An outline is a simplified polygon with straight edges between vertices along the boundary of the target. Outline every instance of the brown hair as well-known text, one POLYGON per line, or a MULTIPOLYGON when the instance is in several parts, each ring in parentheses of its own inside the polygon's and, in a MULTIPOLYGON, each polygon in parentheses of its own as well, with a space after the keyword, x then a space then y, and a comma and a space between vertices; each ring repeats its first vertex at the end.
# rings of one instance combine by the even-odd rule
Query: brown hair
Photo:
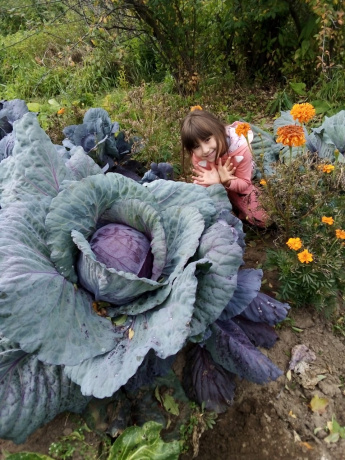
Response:
POLYGON ((225 125, 212 114, 202 110, 195 110, 190 112, 184 119, 181 126, 181 136, 183 156, 186 150, 190 155, 193 149, 200 139, 202 141, 213 135, 215 137, 217 145, 217 158, 221 156, 227 152, 228 148, 226 137, 225 125))

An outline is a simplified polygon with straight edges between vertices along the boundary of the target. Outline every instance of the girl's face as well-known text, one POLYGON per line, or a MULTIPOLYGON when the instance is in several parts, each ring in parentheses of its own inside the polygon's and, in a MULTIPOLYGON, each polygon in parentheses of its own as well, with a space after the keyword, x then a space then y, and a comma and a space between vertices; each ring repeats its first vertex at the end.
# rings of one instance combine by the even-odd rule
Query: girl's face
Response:
POLYGON ((216 159, 217 155, 217 143, 215 137, 212 135, 207 138, 203 140, 198 140, 196 144, 192 150, 192 154, 194 154, 198 159, 202 160, 206 160, 209 162, 214 163, 216 159))

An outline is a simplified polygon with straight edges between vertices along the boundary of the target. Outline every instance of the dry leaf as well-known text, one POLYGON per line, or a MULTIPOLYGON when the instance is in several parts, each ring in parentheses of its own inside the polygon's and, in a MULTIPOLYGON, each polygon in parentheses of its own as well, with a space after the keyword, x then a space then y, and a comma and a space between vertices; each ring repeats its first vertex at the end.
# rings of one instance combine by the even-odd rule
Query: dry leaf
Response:
POLYGON ((133 338, 134 334, 134 330, 130 328, 128 334, 130 340, 133 338))
POLYGON ((310 450, 314 448, 307 442, 301 442, 301 445, 305 447, 310 450))
POLYGON ((294 438, 294 442, 301 442, 301 439, 297 432, 293 430, 294 438))
POLYGON ((290 382, 292 378, 291 371, 291 370, 287 370, 289 371, 286 373, 287 380, 288 379, 290 382))
POLYGON ((298 417, 294 414, 293 413, 291 409, 288 415, 291 416, 291 417, 296 419, 298 417))
POLYGON ((315 395, 310 402, 310 407, 313 412, 317 412, 320 414, 324 413, 329 403, 329 400, 325 398, 321 398, 317 395, 315 395))

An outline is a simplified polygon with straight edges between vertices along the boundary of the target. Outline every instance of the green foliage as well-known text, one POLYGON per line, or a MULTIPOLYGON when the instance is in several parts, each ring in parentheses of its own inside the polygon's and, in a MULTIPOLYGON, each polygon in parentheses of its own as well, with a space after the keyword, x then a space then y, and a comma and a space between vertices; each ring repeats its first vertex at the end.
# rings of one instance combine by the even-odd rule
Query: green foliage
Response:
POLYGON ((135 426, 127 428, 117 439, 110 449, 108 460, 145 460, 176 460, 179 458, 180 448, 178 441, 173 441, 166 444, 160 437, 161 425, 152 421, 146 423, 141 427, 137 427, 135 426))
POLYGON ((199 441, 202 434, 208 429, 212 429, 216 423, 217 415, 215 412, 205 411, 204 403, 200 408, 196 403, 192 402, 190 403, 191 413, 189 419, 185 423, 180 426, 180 433, 182 445, 182 452, 184 453, 188 452, 189 448, 192 447, 193 453, 193 458, 197 457, 199 450, 199 441))
POLYGON ((22 453, 17 453, 8 455, 8 457, 6 454, 6 460, 54 460, 52 457, 45 455, 32 452, 20 452, 22 453))
POLYGON ((179 122, 185 115, 188 108, 186 101, 179 96, 167 93, 164 84, 144 84, 126 91, 122 87, 120 91, 108 94, 99 104, 109 113, 111 118, 117 120, 130 138, 140 138, 138 145, 134 145, 134 150, 138 152, 135 157, 148 165, 152 162, 171 162, 176 166, 175 173, 180 174, 180 145, 179 122))
MULTIPOLYGON (((61 460, 66 460, 72 458, 77 452, 83 459, 106 459, 109 452, 110 444, 110 439, 105 436, 100 436, 98 440, 99 445, 95 445, 90 439, 91 431, 85 423, 79 426, 72 431, 70 435, 63 436, 57 441, 52 443, 49 448, 49 453, 54 459, 61 460)), ((95 437, 97 435, 91 434, 95 437)))

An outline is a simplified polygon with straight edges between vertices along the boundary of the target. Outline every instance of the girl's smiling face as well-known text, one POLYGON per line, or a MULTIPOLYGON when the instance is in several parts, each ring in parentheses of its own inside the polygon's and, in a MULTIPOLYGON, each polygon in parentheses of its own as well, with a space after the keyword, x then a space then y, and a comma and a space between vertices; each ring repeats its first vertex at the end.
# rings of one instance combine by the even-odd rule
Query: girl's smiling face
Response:
POLYGON ((217 155, 217 143, 215 138, 216 137, 212 135, 203 140, 198 140, 194 147, 193 146, 192 152, 198 159, 202 160, 206 160, 209 162, 214 163, 216 159, 217 155))

